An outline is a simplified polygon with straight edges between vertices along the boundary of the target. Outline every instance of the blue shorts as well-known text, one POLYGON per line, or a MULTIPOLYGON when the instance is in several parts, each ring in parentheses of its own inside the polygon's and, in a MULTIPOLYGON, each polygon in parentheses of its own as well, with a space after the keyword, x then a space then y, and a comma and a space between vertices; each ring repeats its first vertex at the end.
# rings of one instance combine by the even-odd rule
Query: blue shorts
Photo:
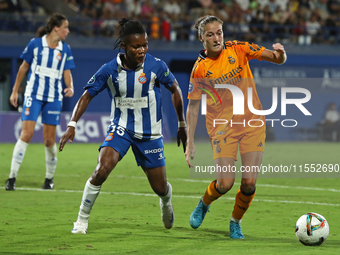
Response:
POLYGON ((120 155, 122 159, 123 158, 131 146, 138 166, 150 168, 155 168, 165 166, 164 148, 163 143, 163 139, 161 138, 156 139, 152 140, 144 140, 136 138, 130 135, 123 127, 119 126, 110 126, 114 129, 109 130, 105 139, 99 150, 103 147, 111 147, 117 151, 120 155))
POLYGON ((62 106, 62 101, 46 102, 35 99, 31 97, 25 97, 22 114, 22 121, 26 121, 28 120, 33 121, 37 121, 37 119, 40 113, 42 118, 42 123, 56 126, 59 125, 60 121, 60 114, 62 106))

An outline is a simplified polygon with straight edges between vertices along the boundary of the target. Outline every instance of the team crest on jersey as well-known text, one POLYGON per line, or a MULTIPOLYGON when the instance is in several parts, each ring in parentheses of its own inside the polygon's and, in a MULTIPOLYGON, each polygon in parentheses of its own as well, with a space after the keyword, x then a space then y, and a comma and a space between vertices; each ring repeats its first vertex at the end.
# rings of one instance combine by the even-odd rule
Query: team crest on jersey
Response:
POLYGON ((141 73, 141 75, 138 79, 138 81, 142 84, 146 83, 147 79, 145 75, 145 73, 141 73))
POLYGON ((230 64, 234 64, 235 62, 235 58, 234 58, 231 56, 228 57, 229 61, 230 64))
POLYGON ((105 141, 109 141, 113 139, 113 133, 109 133, 105 139, 105 141))
POLYGON ((30 112, 29 108, 26 108, 25 113, 26 117, 27 116, 31 113, 30 112))
POLYGON ((59 62, 62 58, 62 57, 61 53, 58 53, 57 57, 56 55, 57 60, 59 60, 59 62))

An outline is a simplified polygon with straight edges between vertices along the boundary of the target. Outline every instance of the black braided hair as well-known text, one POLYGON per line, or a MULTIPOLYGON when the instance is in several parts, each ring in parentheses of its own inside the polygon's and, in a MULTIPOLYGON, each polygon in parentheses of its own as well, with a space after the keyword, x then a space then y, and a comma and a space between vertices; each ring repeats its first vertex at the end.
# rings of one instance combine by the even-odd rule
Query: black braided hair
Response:
POLYGON ((137 34, 145 34, 146 32, 142 24, 138 21, 131 20, 124 18, 120 21, 119 22, 119 27, 120 31, 119 32, 119 36, 117 39, 114 44, 114 49, 119 48, 121 44, 127 36, 137 34))

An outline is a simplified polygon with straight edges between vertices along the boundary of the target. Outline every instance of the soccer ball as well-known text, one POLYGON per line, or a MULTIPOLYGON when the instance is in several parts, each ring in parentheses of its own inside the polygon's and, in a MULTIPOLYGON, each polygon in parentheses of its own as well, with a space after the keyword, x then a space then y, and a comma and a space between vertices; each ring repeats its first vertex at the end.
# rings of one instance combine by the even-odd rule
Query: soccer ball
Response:
POLYGON ((308 213, 303 215, 297 220, 295 228, 295 233, 298 240, 303 244, 309 246, 314 246, 321 245, 327 238, 329 234, 329 226, 327 221, 322 215, 315 213, 308 213))

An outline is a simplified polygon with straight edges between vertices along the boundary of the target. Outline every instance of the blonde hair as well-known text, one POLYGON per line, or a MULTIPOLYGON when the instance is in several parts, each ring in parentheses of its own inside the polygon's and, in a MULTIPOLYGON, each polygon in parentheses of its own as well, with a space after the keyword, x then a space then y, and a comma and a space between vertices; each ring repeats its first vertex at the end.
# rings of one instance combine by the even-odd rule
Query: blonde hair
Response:
POLYGON ((198 19, 196 23, 195 22, 195 27, 198 31, 198 35, 202 36, 203 35, 204 27, 208 24, 214 22, 219 22, 222 26, 223 22, 223 21, 215 16, 210 15, 206 15, 198 19))

